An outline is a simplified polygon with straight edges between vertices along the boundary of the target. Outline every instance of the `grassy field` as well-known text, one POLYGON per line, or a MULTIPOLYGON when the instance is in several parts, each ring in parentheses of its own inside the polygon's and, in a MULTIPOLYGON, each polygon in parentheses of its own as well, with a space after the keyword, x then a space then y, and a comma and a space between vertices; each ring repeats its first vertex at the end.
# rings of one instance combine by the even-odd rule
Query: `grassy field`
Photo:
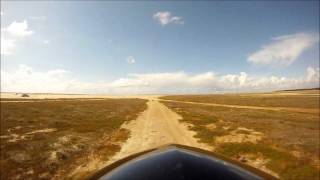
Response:
MULTIPOLYGON (((283 179, 319 179, 319 128, 319 113, 303 113, 287 111, 277 111, 233 108, 229 107, 217 107, 176 102, 163 101, 163 103, 172 109, 183 117, 181 121, 191 124, 190 128, 198 133, 196 136, 201 141, 214 147, 215 151, 228 157, 233 158, 261 169, 283 179)), ((276 93, 275 96, 258 94, 238 95, 210 95, 207 97, 203 95, 199 96, 169 96, 163 98, 183 101, 208 102, 244 105, 283 107, 319 108, 319 96, 301 95, 280 95, 276 93)))
POLYGON ((136 99, 108 99, 104 100, 82 100, 54 101, 43 101, 39 100, 32 102, 1 102, 1 159, 0 163, 1 167, 1 179, 50 179, 55 176, 58 179, 63 179, 69 175, 72 170, 94 159, 103 162, 120 150, 120 144, 128 138, 129 134, 127 130, 119 128, 123 123, 135 119, 139 113, 143 111, 146 107, 146 100, 136 99))
POLYGON ((162 99, 174 100, 179 101, 197 102, 206 103, 211 103, 233 105, 251 106, 272 107, 282 107, 305 108, 319 108, 319 90, 306 90, 304 91, 281 91, 273 93, 249 94, 227 94, 205 95, 175 95, 162 97, 162 99))

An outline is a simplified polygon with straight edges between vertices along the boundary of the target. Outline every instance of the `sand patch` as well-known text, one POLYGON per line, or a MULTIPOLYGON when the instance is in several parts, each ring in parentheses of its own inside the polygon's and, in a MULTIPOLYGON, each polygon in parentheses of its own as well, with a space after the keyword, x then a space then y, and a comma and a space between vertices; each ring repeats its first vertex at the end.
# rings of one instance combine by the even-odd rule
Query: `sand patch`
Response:
POLYGON ((57 131, 57 129, 55 128, 45 128, 47 129, 36 130, 31 132, 25 133, 28 135, 39 133, 48 133, 57 131))
POLYGON ((275 177, 279 178, 279 175, 266 167, 266 164, 271 160, 263 156, 254 154, 242 154, 237 157, 237 159, 243 163, 247 164, 251 166, 261 170, 275 177))
POLYGON ((203 149, 212 150, 212 147, 202 143, 199 143, 197 139, 193 137, 197 132, 190 131, 188 127, 193 125, 186 123, 180 123, 181 116, 180 116, 162 104, 155 100, 150 100, 148 103, 148 108, 135 120, 123 124, 121 128, 125 129, 130 130, 130 136, 121 146, 120 151, 113 156, 106 162, 102 161, 94 156, 90 157, 90 161, 83 166, 80 166, 76 168, 70 173, 70 177, 78 177, 82 174, 94 170, 101 168, 107 165, 125 157, 142 151, 150 149, 169 144, 180 144, 190 146, 198 147, 203 149))
POLYGON ((15 143, 13 142, 18 142, 18 141, 27 139, 27 136, 23 135, 20 135, 12 133, 12 135, 11 133, 8 137, 7 135, 8 141, 8 142, 15 143))
POLYGON ((215 142, 218 143, 242 143, 247 142, 256 143, 262 139, 263 135, 263 133, 255 131, 251 129, 249 129, 242 127, 238 127, 237 129, 230 132, 230 134, 223 136, 216 137, 215 142))
POLYGON ((217 126, 213 123, 209 124, 204 126, 209 130, 213 130, 217 128, 217 126))
MULTIPOLYGON (((31 139, 32 138, 34 134, 41 133, 48 133, 57 131, 57 129, 55 128, 48 128, 46 129, 36 130, 23 134, 18 134, 12 133, 8 135, 4 135, 0 136, 1 139, 9 139, 6 141, 13 143, 23 140, 31 139)), ((18 126, 14 128, 12 129, 22 129, 20 128, 22 127, 18 126)), ((10 132, 13 130, 11 129, 9 129, 8 132, 10 132)))

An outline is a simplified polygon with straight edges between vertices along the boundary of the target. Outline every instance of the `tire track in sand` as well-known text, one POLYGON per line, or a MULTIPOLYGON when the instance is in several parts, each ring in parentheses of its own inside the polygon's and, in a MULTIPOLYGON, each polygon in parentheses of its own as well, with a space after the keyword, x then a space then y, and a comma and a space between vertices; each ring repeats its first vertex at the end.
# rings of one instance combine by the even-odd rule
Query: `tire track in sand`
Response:
POLYGON ((153 148, 168 144, 179 144, 196 147, 204 149, 211 150, 211 148, 203 143, 199 143, 195 137, 194 139, 195 132, 189 130, 186 124, 179 122, 180 116, 156 100, 150 100, 147 104, 148 108, 135 120, 123 125, 122 128, 130 129, 131 133, 130 138, 123 144, 121 150, 116 155, 111 158, 107 164, 113 163, 118 160, 133 154, 139 152, 153 148))
POLYGON ((131 155, 140 152, 161 146, 169 144, 179 144, 196 147, 208 150, 211 150, 212 148, 204 144, 198 142, 196 138, 194 138, 195 132, 188 130, 187 124, 179 122, 180 116, 152 97, 147 97, 144 99, 150 99, 147 103, 148 106, 146 110, 140 114, 136 120, 129 121, 127 124, 124 124, 120 127, 130 130, 130 137, 121 146, 121 150, 117 154, 110 158, 108 162, 103 162, 98 159, 92 158, 92 160, 83 166, 80 166, 74 169, 70 174, 69 179, 78 179, 102 168, 114 162, 131 155))

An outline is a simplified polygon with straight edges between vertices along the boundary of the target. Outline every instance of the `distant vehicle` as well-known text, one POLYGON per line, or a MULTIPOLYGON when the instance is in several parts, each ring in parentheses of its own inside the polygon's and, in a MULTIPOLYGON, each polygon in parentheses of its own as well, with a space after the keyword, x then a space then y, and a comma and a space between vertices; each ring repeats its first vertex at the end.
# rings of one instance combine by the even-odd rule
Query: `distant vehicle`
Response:
POLYGON ((208 180, 251 180, 272 179, 276 179, 276 178, 259 170, 236 161, 230 160, 211 152, 192 147, 174 144, 164 147, 150 150, 135 154, 114 163, 106 167, 99 171, 90 178, 92 180, 100 179, 101 180, 121 180, 125 179, 136 180, 208 180))
POLYGON ((27 94, 22 94, 21 97, 31 97, 27 94))

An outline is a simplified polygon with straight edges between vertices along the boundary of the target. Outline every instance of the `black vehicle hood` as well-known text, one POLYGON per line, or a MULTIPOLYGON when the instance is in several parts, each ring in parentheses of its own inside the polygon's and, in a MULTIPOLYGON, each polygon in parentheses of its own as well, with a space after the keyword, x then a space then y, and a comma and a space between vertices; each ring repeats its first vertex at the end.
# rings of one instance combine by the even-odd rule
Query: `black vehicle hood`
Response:
POLYGON ((125 179, 138 180, 162 180, 166 179, 173 180, 213 179, 217 180, 221 179, 226 180, 230 179, 235 180, 250 180, 271 179, 275 179, 275 178, 254 168, 241 164, 237 162, 220 157, 210 152, 191 147, 179 145, 171 145, 164 147, 150 150, 146 152, 140 153, 131 158, 129 157, 123 160, 103 169, 90 179, 113 180, 121 180, 125 179))

